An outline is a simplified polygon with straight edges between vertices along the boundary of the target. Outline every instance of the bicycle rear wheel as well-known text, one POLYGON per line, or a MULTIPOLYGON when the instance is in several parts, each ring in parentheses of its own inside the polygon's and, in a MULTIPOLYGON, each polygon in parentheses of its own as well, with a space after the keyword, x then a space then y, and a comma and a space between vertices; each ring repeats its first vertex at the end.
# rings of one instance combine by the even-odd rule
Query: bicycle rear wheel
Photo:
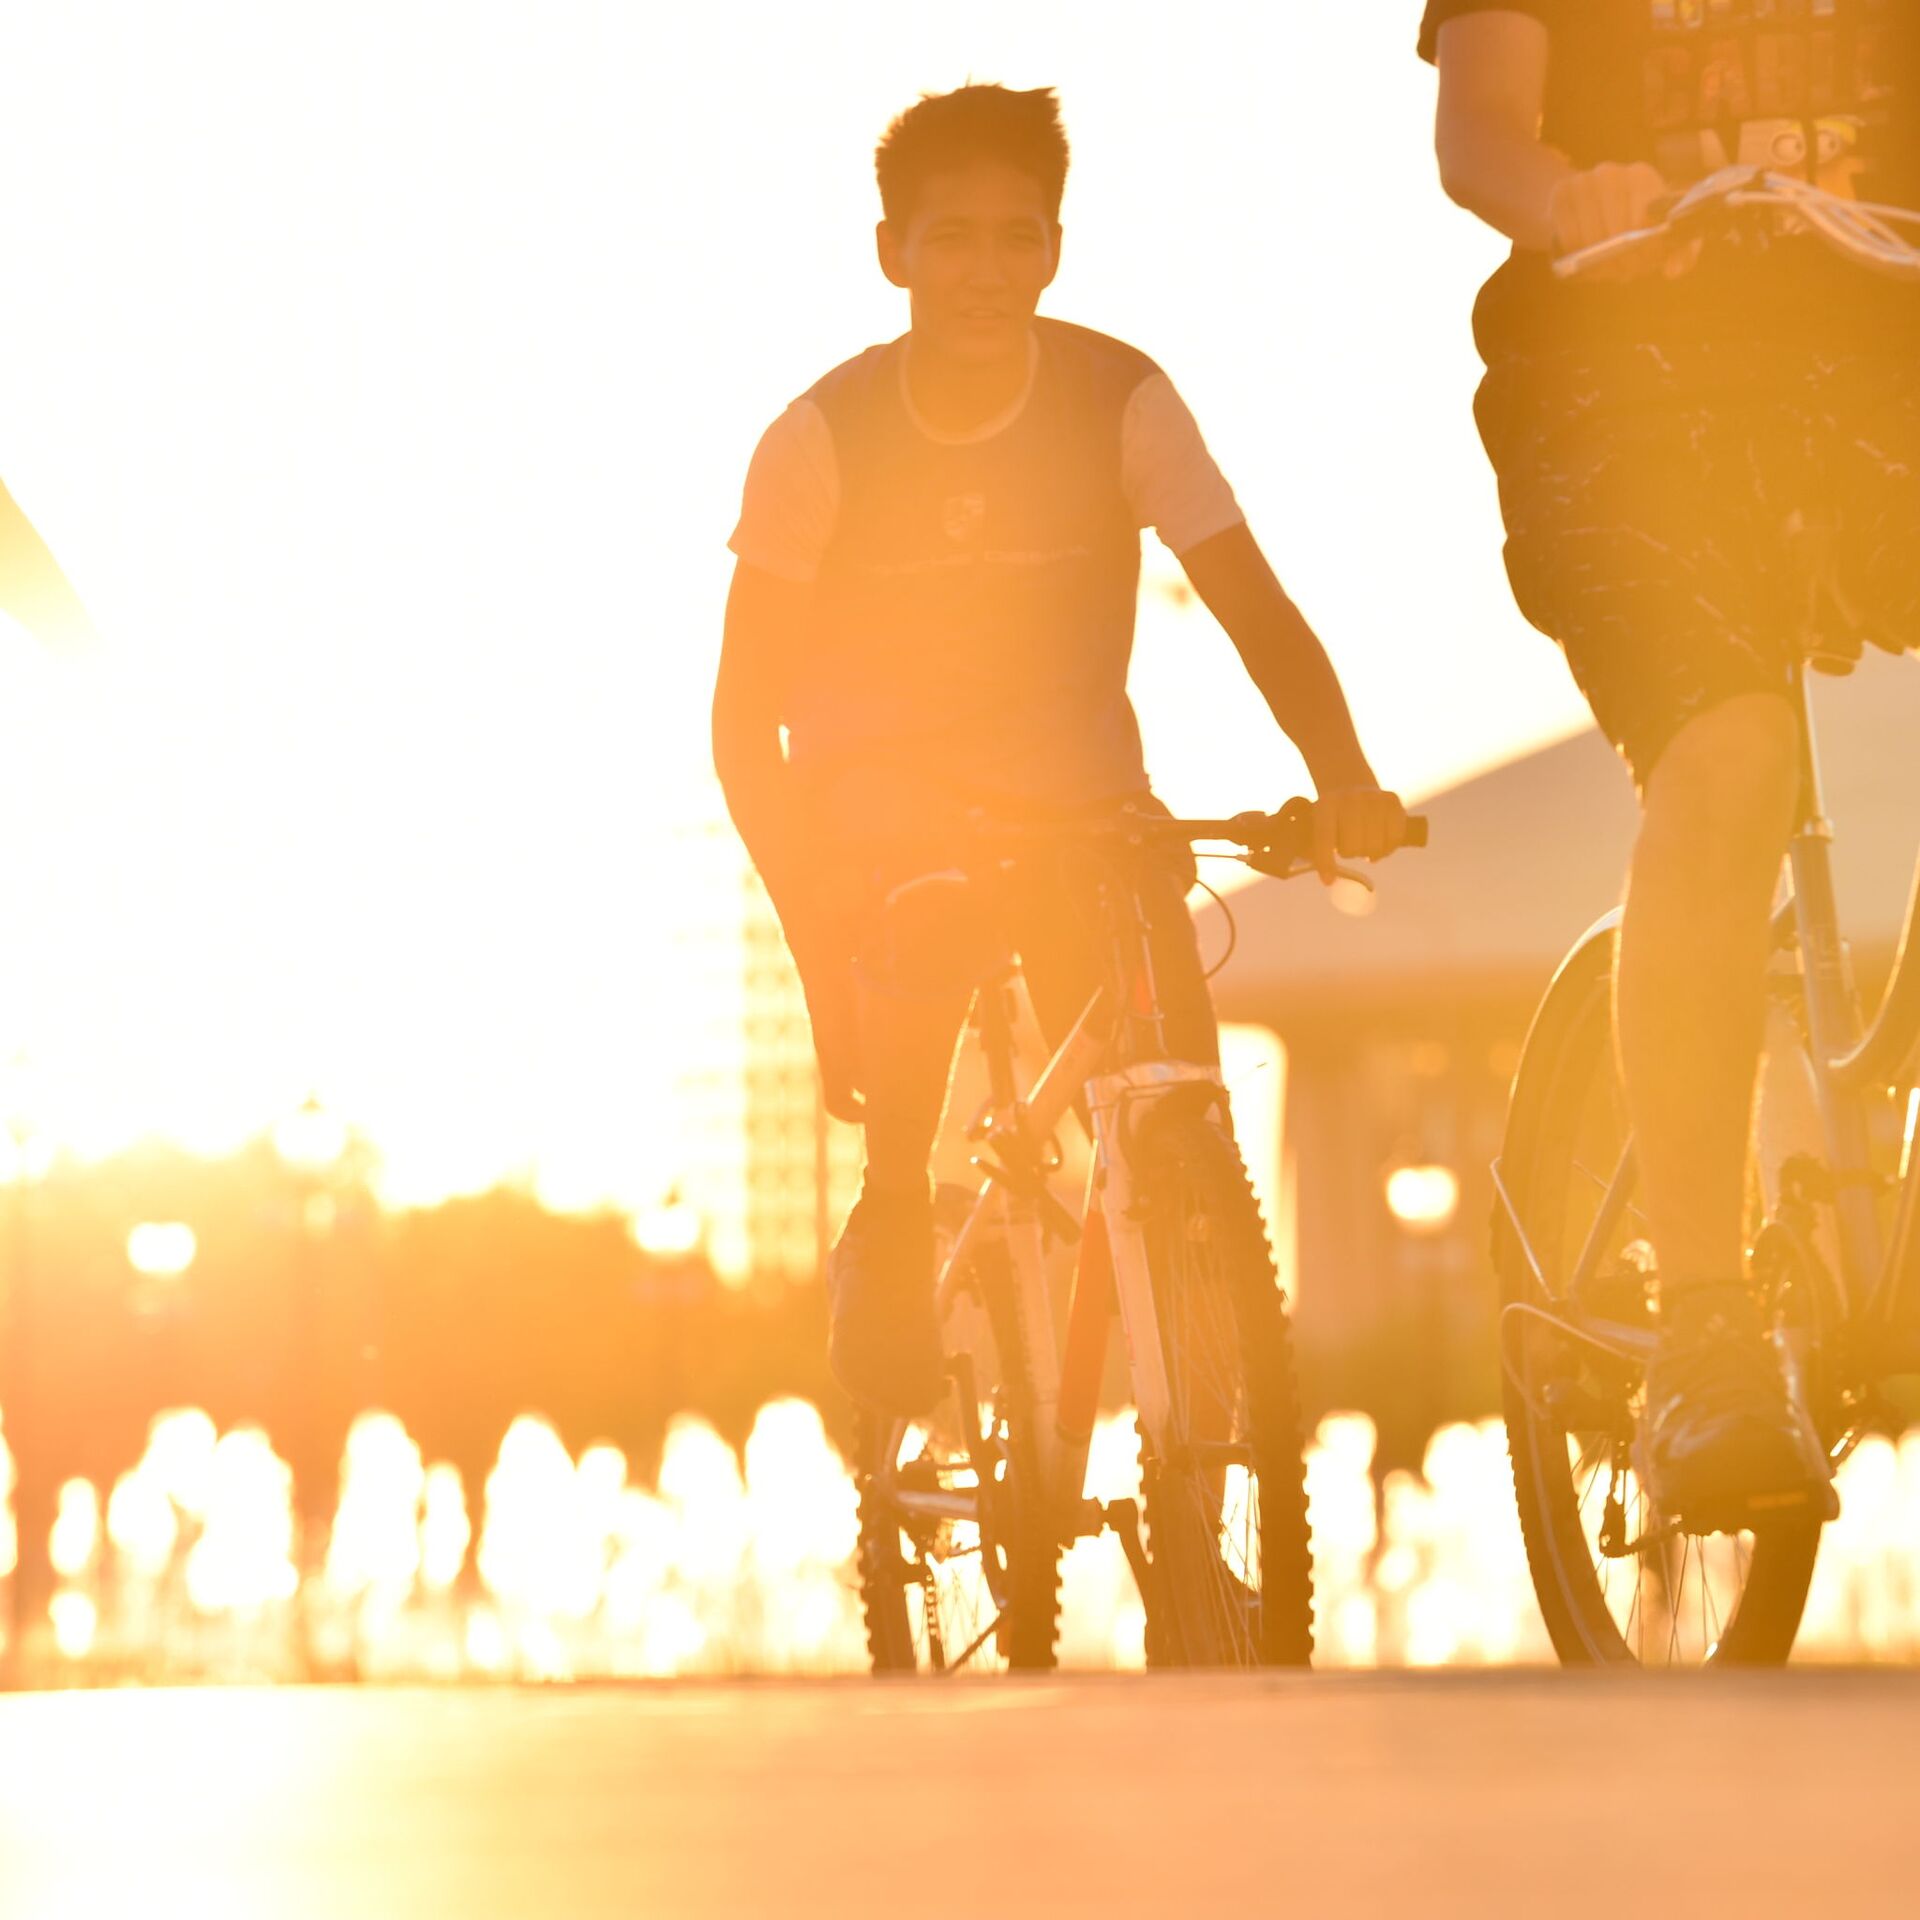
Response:
POLYGON ((1147 1658, 1155 1666, 1307 1665, 1312 1654, 1312 1586, 1302 1430, 1288 1320, 1259 1208, 1232 1137, 1217 1118, 1188 1110, 1145 1129, 1136 1170, 1151 1281, 1171 1396, 1171 1430, 1159 1449, 1143 1434, 1142 1475, 1149 1554, 1147 1658))
MULTIPOLYGON (((990 1231, 981 1235, 957 1277, 943 1331, 945 1351, 975 1400, 965 1406, 959 1389, 926 1421, 904 1422, 861 1412, 855 1437, 859 1516, 858 1570, 872 1667, 877 1674, 1050 1669, 1055 1663, 1061 1548, 1048 1515, 1041 1472, 1032 1443, 1030 1400, 1012 1296, 1015 1275, 1005 1247, 990 1231)), ((964 1188, 942 1187, 936 1202, 936 1232, 943 1256, 975 1200, 964 1188)))
POLYGON ((1503 1393, 1517 1503, 1533 1584, 1553 1646, 1565 1665, 1778 1665, 1793 1647, 1818 1551, 1819 1524, 1799 1521, 1755 1533, 1701 1535, 1673 1530, 1655 1510, 1627 1463, 1644 1390, 1639 1366, 1558 1333, 1533 1308, 1590 1317, 1650 1335, 1657 1325, 1650 1293, 1652 1254, 1644 1220, 1630 1200, 1608 1224, 1602 1204, 1626 1165, 1627 1124, 1612 1048, 1611 989, 1612 933, 1598 933, 1564 965, 1534 1023, 1517 1077, 1502 1159, 1503 1178, 1546 1282, 1544 1293, 1509 1222, 1496 1219, 1494 1254, 1503 1305, 1503 1393), (1576 1295, 1572 1281, 1598 1221, 1602 1231, 1597 1260, 1576 1295))

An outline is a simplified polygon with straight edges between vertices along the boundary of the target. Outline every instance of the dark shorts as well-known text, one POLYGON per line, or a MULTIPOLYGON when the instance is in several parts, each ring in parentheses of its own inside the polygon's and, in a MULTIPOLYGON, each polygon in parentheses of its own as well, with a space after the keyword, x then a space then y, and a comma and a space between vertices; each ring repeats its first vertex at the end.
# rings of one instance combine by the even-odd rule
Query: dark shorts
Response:
MULTIPOLYGON (((893 893, 901 882, 943 869, 945 850, 930 846, 921 858, 899 856, 863 869, 852 944, 856 971, 869 987, 897 997, 939 1003, 968 990, 1010 954, 1017 955, 1037 1019, 1051 1045, 1063 1038, 1095 990, 1106 983, 1111 952, 1104 890, 1118 890, 1121 876, 1076 847, 1043 849, 966 887, 924 888, 918 901, 893 893)), ((1132 900, 1145 923, 1149 956, 1169 1054, 1199 1064, 1218 1063, 1218 1043, 1214 1011, 1186 895, 1195 878, 1191 856, 1131 858, 1127 868, 1132 900)))
POLYGON ((1824 571, 1866 641, 1895 650, 1920 643, 1920 354, 1823 354, 1770 343, 1685 348, 1632 346, 1502 361, 1487 374, 1475 410, 1500 483, 1509 576, 1522 613, 1561 645, 1599 724, 1644 783, 1667 744, 1690 719, 1741 693, 1787 690, 1809 635, 1806 562, 1789 526, 1815 524, 1828 559, 1824 571))

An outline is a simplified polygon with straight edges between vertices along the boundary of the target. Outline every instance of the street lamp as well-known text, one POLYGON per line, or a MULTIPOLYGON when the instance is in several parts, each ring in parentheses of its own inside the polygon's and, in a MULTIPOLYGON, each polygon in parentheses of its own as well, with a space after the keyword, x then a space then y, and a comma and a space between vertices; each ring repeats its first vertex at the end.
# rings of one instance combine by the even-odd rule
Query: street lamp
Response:
POLYGON ((127 1237, 126 1247, 128 1262, 136 1272, 148 1278, 170 1280, 178 1278, 190 1268, 197 1254, 197 1238, 191 1226, 181 1222, 144 1222, 133 1227, 127 1237))
POLYGON ((1460 1193, 1458 1176, 1446 1165, 1401 1165, 1390 1172, 1386 1181, 1386 1198, 1389 1211, 1405 1231, 1417 1238, 1438 1235, 1451 1226, 1458 1212, 1460 1193))
POLYGON ((323 1106, 316 1094, 310 1092, 300 1106, 283 1118, 273 1129, 273 1142, 278 1155, 290 1167, 313 1178, 326 1174, 344 1155, 350 1140, 346 1123, 323 1106))
POLYGON ((643 1253, 658 1259, 686 1259, 698 1250, 705 1233, 705 1222, 698 1209, 688 1202, 676 1187, 656 1202, 637 1211, 630 1222, 630 1232, 636 1244, 643 1253))
POLYGON ((302 1180, 302 1226, 306 1231, 324 1233, 333 1225, 334 1199, 323 1183, 347 1153, 350 1138, 347 1123, 324 1107, 311 1091, 301 1105, 282 1119, 273 1130, 273 1142, 280 1159, 302 1180))
POLYGON ((325 1472, 320 1459, 322 1416, 319 1370, 321 1355, 320 1280, 315 1239, 332 1229, 336 1204, 326 1182, 347 1151, 350 1134, 344 1122, 322 1105, 316 1093, 309 1092, 305 1100, 274 1127, 272 1137, 276 1152, 298 1181, 300 1202, 293 1249, 291 1339, 287 1360, 286 1389, 296 1439, 292 1449, 300 1533, 299 1555, 303 1576, 318 1564, 330 1515, 325 1472))

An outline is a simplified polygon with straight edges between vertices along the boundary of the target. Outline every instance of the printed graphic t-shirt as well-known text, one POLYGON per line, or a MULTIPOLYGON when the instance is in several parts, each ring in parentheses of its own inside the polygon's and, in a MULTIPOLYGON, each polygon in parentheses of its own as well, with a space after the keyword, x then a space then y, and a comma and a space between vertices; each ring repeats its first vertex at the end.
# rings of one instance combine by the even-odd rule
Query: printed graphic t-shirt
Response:
MULTIPOLYGON (((1605 162, 1650 162, 1678 187, 1732 164, 1757 164, 1863 201, 1920 210, 1920 0, 1497 0, 1429 0, 1419 50, 1433 60, 1442 24, 1469 13, 1512 12, 1538 19, 1551 36, 1543 137, 1583 169, 1605 162)), ((1884 281, 1805 238, 1713 247, 1699 270, 1681 279, 1606 286, 1557 281, 1543 256, 1521 252, 1488 284, 1476 312, 1476 333, 1486 356, 1599 338, 1780 337, 1836 345, 1920 343, 1920 287, 1884 281)))
POLYGON ((1147 785, 1137 724, 1125 690, 1138 590, 1141 530, 1151 525, 1177 554, 1241 522, 1241 512, 1171 382, 1145 354, 1088 329, 1042 320, 1034 331, 1026 390, 1004 416, 959 440, 938 436, 916 412, 906 377, 907 340, 870 349, 825 376, 766 430, 749 469, 741 517, 729 545, 746 564, 813 587, 812 628, 801 649, 783 711, 791 762, 818 786, 865 792, 886 806, 901 792, 939 790, 959 801, 1075 805, 1142 792, 1147 785))

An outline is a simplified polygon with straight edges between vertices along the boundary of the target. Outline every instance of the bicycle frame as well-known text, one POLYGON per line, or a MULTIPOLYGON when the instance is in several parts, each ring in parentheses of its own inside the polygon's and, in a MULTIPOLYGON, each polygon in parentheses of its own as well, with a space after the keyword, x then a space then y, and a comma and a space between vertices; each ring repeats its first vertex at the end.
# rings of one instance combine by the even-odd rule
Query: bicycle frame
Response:
MULTIPOLYGON (((1042 1493, 1063 1540, 1102 1530, 1108 1516, 1083 1495, 1114 1311, 1118 1307, 1142 1434, 1150 1446, 1169 1445, 1172 1406, 1142 1228, 1136 1213, 1130 1145, 1150 1111, 1185 1088, 1200 1088, 1208 1104, 1225 1103, 1219 1068, 1167 1059, 1145 920, 1130 893, 1127 913, 1110 904, 1126 969, 1094 993, 1024 1098, 1015 1075, 1008 973, 980 988, 972 1020, 988 1067, 990 1101, 968 1134, 984 1148, 972 1163, 984 1175, 981 1190, 948 1252, 937 1285, 942 1314, 950 1307, 971 1246, 989 1234, 1001 1236, 1014 1269, 1014 1305, 1025 1352, 1030 1425, 1043 1479, 1042 1493), (1092 1149, 1084 1204, 1077 1221, 1048 1190, 1050 1142, 1076 1102, 1081 1102, 1092 1149), (1046 1249, 1048 1230, 1079 1236, 1063 1351, 1057 1336, 1046 1249)), ((978 1517, 955 1507, 966 1495, 896 1486, 889 1495, 902 1512, 934 1519, 978 1517)))
MULTIPOLYGON (((1793 892, 1775 919, 1776 946, 1797 953, 1809 1077, 1831 1189, 1839 1286, 1848 1317, 1852 1363, 1863 1382, 1920 1369, 1920 1151, 1916 1151, 1920 1093, 1909 1099, 1897 1177, 1876 1168, 1876 1119, 1888 1115, 1887 1096, 1900 1087, 1920 1045, 1920 873, 1916 878, 1892 974, 1873 1022, 1864 1032, 1849 950, 1841 934, 1832 876, 1833 827, 1828 820, 1805 666, 1795 673, 1803 777, 1800 811, 1786 861, 1793 892)), ((1499 1203, 1555 1324, 1629 1362, 1643 1362, 1654 1343, 1649 1333, 1580 1315, 1561 1320, 1550 1309, 1564 1306, 1592 1276, 1631 1200, 1636 1177, 1633 1139, 1629 1135, 1571 1275, 1558 1292, 1545 1274, 1497 1160, 1492 1170, 1499 1203)), ((1617 912, 1597 925, 1596 934, 1617 922, 1617 912)))

